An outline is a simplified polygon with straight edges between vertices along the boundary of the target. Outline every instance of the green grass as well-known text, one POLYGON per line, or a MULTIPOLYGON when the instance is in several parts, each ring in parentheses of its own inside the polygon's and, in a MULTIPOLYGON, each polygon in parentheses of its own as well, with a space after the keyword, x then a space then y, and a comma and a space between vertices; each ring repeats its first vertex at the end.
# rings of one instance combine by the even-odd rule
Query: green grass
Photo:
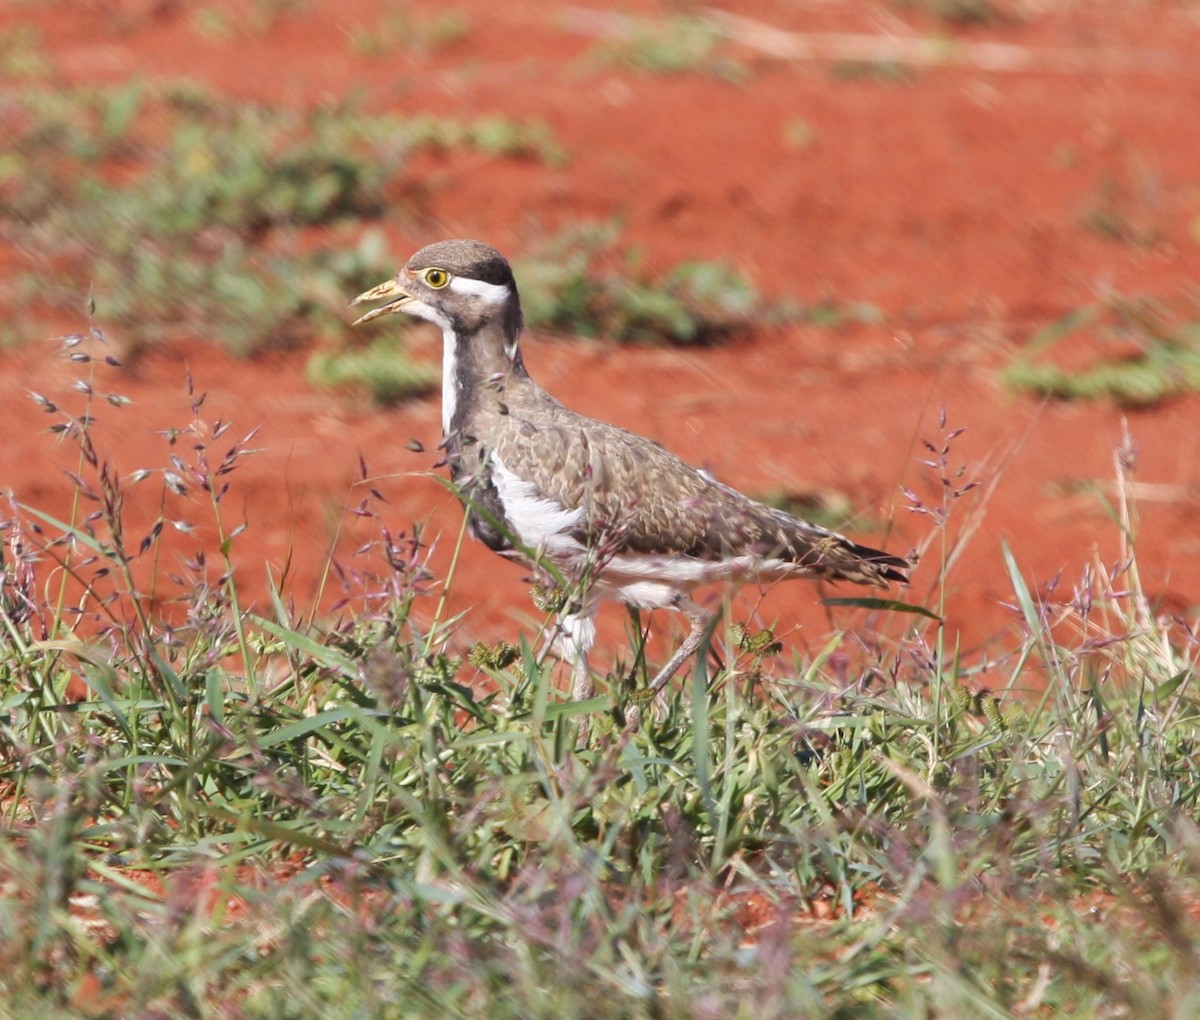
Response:
POLYGON ((176 336, 217 340, 241 354, 344 336, 346 297, 391 274, 398 261, 376 237, 362 236, 389 212, 402 217, 418 203, 403 174, 410 155, 416 150, 468 148, 498 158, 562 161, 563 153, 544 124, 489 116, 466 122, 369 114, 350 106, 302 111, 220 100, 190 85, 148 85, 136 82, 116 89, 21 90, 0 116, 10 146, 0 158, 0 223, 21 245, 30 265, 7 284, 9 306, 16 309, 9 343, 38 335, 38 313, 78 311, 78 293, 93 293, 101 322, 120 342, 126 357, 176 336))
MULTIPOLYGON (((461 661, 446 651, 459 621, 444 616, 444 579, 429 576, 422 530, 387 532, 344 562, 364 587, 330 619, 292 608, 285 591, 263 606, 246 607, 233 567, 260 570, 249 535, 226 506, 254 440, 203 420, 202 398, 189 390, 159 463, 121 471, 95 438, 97 417, 135 413, 116 398, 100 337, 64 339, 83 386, 38 397, 52 431, 78 448, 72 510, 59 520, 17 498, 4 509, 0 679, 0 992, 8 1016, 395 1017, 1191 1016, 1200 998, 1194 906, 1200 893, 1200 719, 1194 627, 1155 612, 1138 577, 1135 510, 1124 497, 1133 458, 1123 455, 1115 518, 1129 554, 1114 574, 1090 565, 1071 594, 1042 601, 1007 550, 1002 563, 1015 613, 1009 647, 979 666, 946 651, 935 621, 895 614, 878 633, 861 614, 843 617, 816 657, 786 664, 770 631, 718 630, 719 667, 704 659, 677 684, 663 715, 623 731, 629 693, 622 680, 584 706, 564 702, 530 634, 461 661), (217 535, 217 552, 166 555, 164 531, 202 528, 217 535)), ((941 440, 927 443, 938 505, 911 502, 951 544, 954 518, 972 486, 952 464, 957 433, 944 425, 941 440)))
POLYGON ((1155 299, 1112 295, 1104 301, 1076 310, 1037 333, 1003 373, 1007 385, 1043 396, 1061 399, 1108 400, 1125 407, 1145 407, 1200 388, 1200 319, 1194 297, 1183 312, 1155 299), (1073 364, 1068 365, 1054 359, 1064 347, 1069 355, 1074 345, 1073 364))

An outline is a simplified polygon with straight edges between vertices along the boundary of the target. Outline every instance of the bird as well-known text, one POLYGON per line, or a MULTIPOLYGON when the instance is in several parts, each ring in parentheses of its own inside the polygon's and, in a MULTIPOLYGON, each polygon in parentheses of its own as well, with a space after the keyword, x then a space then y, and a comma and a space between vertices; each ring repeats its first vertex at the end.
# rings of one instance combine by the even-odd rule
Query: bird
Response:
POLYGON ((374 304, 354 325, 399 312, 435 323, 444 335, 441 392, 442 450, 472 536, 497 553, 541 568, 568 597, 559 601, 553 648, 572 668, 572 699, 589 700, 595 692, 588 656, 596 637, 595 614, 601 601, 614 600, 639 609, 673 609, 684 613, 691 625, 685 640, 651 680, 647 694, 665 695, 664 686, 703 642, 714 615, 691 597, 697 587, 715 582, 746 583, 801 577, 848 581, 878 588, 907 581, 913 560, 856 543, 840 534, 760 503, 687 463, 651 439, 568 409, 534 381, 526 368, 520 344, 525 321, 511 264, 494 248, 477 240, 453 239, 429 244, 412 255, 396 276, 354 298, 350 305, 374 304))

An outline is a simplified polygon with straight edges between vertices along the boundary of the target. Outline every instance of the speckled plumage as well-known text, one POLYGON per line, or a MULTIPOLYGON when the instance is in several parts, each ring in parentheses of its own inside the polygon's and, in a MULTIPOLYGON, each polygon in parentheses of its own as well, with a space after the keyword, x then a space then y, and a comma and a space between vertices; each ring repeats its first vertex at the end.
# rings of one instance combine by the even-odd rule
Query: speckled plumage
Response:
MULTIPOLYGON (((673 606, 689 613, 694 629, 685 645, 694 651, 706 617, 687 598, 690 589, 705 582, 811 576, 885 587, 889 581, 905 581, 909 561, 853 542, 843 536, 758 503, 686 464, 655 441, 566 409, 529 377, 518 345, 523 323, 515 280, 508 262, 492 248, 474 240, 439 241, 417 252, 395 278, 356 300, 395 299, 359 319, 401 310, 437 322, 443 329, 448 377, 443 390, 446 456, 453 479, 458 482, 472 532, 494 551, 521 556, 521 545, 548 559, 570 580, 588 575, 582 610, 564 621, 566 651, 576 659, 576 696, 591 693, 586 663, 596 599, 613 598, 650 608, 673 606)), ((653 681, 657 689, 669 678, 666 668, 653 681)), ((668 666, 673 673, 681 660, 678 654, 668 666)))

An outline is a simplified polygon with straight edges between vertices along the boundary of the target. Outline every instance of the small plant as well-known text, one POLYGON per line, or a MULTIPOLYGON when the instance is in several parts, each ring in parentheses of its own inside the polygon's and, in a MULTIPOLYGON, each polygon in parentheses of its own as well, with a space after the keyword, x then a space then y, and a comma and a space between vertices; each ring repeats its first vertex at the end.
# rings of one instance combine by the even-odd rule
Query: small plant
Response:
POLYGON ((0 43, 0 78, 8 80, 45 78, 52 70, 52 66, 42 51, 42 38, 38 30, 30 26, 9 27, 0 43))
POLYGON ((803 118, 797 117, 788 121, 784 126, 782 136, 784 144, 789 148, 797 150, 807 150, 812 148, 816 139, 816 133, 811 123, 803 118))
POLYGON ((360 389, 366 392, 374 402, 385 406, 395 404, 436 391, 441 373, 437 366, 412 364, 400 340, 394 336, 375 341, 365 349, 331 351, 318 349, 310 358, 306 372, 308 380, 319 387, 360 389))
POLYGON ((484 116, 468 122, 430 116, 417 116, 405 122, 402 134, 412 148, 430 148, 440 150, 467 148, 498 158, 534 159, 553 166, 564 166, 568 157, 548 125, 537 119, 516 120, 501 116, 484 116))
POLYGON ((881 312, 870 304, 826 301, 808 306, 787 298, 769 302, 760 296, 750 277, 723 261, 688 261, 656 274, 648 270, 641 250, 619 245, 620 225, 612 222, 567 229, 513 265, 529 327, 621 342, 707 345, 752 328, 801 321, 835 329, 849 322, 879 322, 881 312))
POLYGON ((366 57, 379 58, 397 51, 409 50, 434 51, 462 42, 470 33, 470 20, 462 11, 448 11, 429 21, 414 22, 411 18, 396 10, 388 10, 374 26, 357 26, 350 30, 349 44, 353 51, 366 57))
POLYGON ((1130 152, 1121 171, 1107 170, 1100 176, 1091 205, 1081 213, 1079 219, 1084 227, 1103 238, 1144 248, 1152 247, 1163 238, 1163 230, 1159 222, 1162 200, 1162 182, 1150 163, 1137 152, 1130 152))
POLYGON ((519 261, 515 267, 527 321, 531 328, 553 330, 585 337, 602 337, 620 342, 709 344, 771 316, 773 309, 760 299, 750 279, 724 263, 695 261, 680 264, 660 275, 651 275, 643 266, 639 251, 617 246, 618 228, 611 224, 567 231, 547 244, 542 252, 519 261))
POLYGON ((222 42, 237 38, 260 38, 268 35, 287 19, 302 13, 310 6, 311 0, 247 0, 247 2, 232 8, 210 4, 199 6, 191 12, 191 22, 196 32, 207 40, 222 42))
POLYGON ((125 357, 175 336, 215 337, 240 354, 301 343, 344 328, 343 298, 360 280, 391 274, 395 262, 380 243, 366 240, 341 253, 362 230, 354 225, 381 217, 390 200, 411 150, 425 147, 470 147, 500 158, 563 158, 546 125, 495 117, 466 122, 372 116, 347 108, 301 112, 221 101, 188 86, 148 86, 135 83, 115 89, 28 93, 0 112, 10 149, 0 160, 0 222, 20 239, 36 265, 12 283, 18 299, 33 309, 70 307, 84 276, 97 295, 106 322, 119 332, 125 357), (332 233, 336 247, 312 245, 314 229, 332 233))
POLYGON ((1150 406, 1170 397, 1200 389, 1200 316, 1194 307, 1189 318, 1152 298, 1132 298, 1113 294, 1102 302, 1075 311, 1039 331, 1003 374, 1008 385, 1044 396, 1063 399, 1106 399, 1127 407, 1150 406))
MULTIPOLYGON (((787 489, 776 489, 753 497, 760 502, 823 527, 840 531, 854 516, 854 507, 852 502, 844 493, 836 491, 812 491, 798 492, 787 489)), ((872 530, 869 524, 857 518, 853 525, 858 530, 872 530)))
POLYGON ((897 0, 897 6, 908 9, 925 9, 939 20, 957 26, 969 26, 993 24, 1004 19, 1002 13, 991 0, 897 0))
POLYGON ((838 61, 832 65, 831 72, 835 78, 849 81, 858 80, 876 81, 887 85, 908 85, 913 83, 916 78, 916 72, 911 64, 898 60, 862 60, 846 59, 838 61))
POLYGON ((711 20, 696 15, 678 15, 658 21, 629 21, 622 24, 621 40, 604 43, 599 52, 606 61, 657 74, 702 73, 735 82, 746 81, 750 71, 741 63, 719 52, 723 34, 711 20))
POLYGON ((192 27, 196 33, 204 39, 211 42, 226 42, 233 38, 235 34, 233 23, 229 14, 225 11, 213 5, 204 5, 193 10, 190 15, 192 27))

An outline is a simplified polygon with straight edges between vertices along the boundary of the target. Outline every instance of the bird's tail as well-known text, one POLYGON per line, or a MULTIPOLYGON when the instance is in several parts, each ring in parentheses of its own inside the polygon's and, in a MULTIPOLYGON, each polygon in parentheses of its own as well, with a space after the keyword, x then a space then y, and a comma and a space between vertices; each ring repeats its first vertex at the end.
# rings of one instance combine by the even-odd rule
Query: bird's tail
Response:
POLYGON ((806 573, 831 580, 843 580, 885 589, 890 582, 907 583, 909 570, 915 565, 915 557, 899 557, 868 546, 856 543, 840 534, 790 516, 779 510, 772 513, 777 525, 782 525, 777 532, 784 541, 779 553, 794 563, 806 573))
POLYGON ((836 553, 826 559, 827 572, 821 572, 832 579, 842 579, 875 587, 886 588, 889 582, 908 583, 908 572, 914 564, 912 559, 895 556, 873 548, 855 543, 839 535, 835 535, 839 542, 836 553))

